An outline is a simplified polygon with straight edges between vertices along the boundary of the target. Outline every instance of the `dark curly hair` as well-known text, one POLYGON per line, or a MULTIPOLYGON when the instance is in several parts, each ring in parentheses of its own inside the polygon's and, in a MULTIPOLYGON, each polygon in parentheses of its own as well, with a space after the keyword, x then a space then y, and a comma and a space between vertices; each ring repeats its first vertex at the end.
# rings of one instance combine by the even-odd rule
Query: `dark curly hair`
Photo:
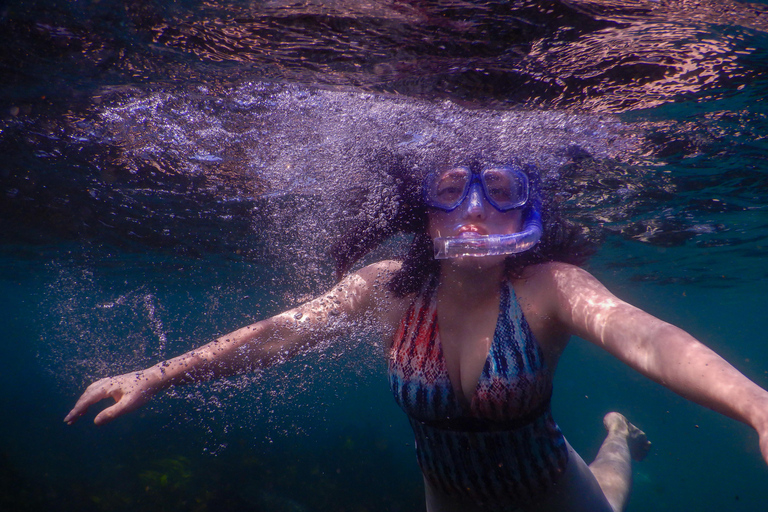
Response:
MULTIPOLYGON (((389 287, 398 297, 419 291, 426 280, 439 271, 440 263, 434 258, 432 241, 427 232, 427 218, 428 208, 423 201, 421 191, 423 179, 429 170, 420 162, 414 162, 407 156, 383 152, 370 157, 370 168, 376 169, 374 181, 380 185, 375 192, 372 187, 360 186, 347 189, 347 195, 340 199, 347 214, 341 228, 342 235, 331 245, 330 253, 335 262, 336 275, 340 279, 354 264, 389 238, 399 233, 414 234, 408 251, 402 258, 402 266, 389 283, 389 287)), ((539 173, 533 166, 521 166, 528 176, 531 188, 529 201, 524 208, 529 209, 534 204, 540 204, 544 231, 541 241, 532 249, 520 254, 508 256, 504 262, 508 277, 519 277, 526 266, 555 260, 582 266, 596 249, 579 227, 563 218, 554 199, 557 190, 543 186, 539 173)), ((450 162, 454 165, 509 164, 510 162, 490 162, 479 155, 462 162, 450 162)))

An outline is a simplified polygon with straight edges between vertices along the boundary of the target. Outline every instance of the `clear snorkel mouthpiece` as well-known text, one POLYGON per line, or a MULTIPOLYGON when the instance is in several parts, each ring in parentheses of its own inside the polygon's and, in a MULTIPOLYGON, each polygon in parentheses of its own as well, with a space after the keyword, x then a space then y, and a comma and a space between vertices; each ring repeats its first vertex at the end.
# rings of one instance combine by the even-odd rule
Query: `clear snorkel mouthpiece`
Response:
POLYGON ((524 223, 522 231, 507 235, 492 235, 466 238, 458 237, 438 237, 433 240, 435 259, 445 259, 461 257, 478 257, 517 254, 528 250, 537 244, 543 233, 543 228, 540 214, 537 208, 533 207, 529 211, 524 223))

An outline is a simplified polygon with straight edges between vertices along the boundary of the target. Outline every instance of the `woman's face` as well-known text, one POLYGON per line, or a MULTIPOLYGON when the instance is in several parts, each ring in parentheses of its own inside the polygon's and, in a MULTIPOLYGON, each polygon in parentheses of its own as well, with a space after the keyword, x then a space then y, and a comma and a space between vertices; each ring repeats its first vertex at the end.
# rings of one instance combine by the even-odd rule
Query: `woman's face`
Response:
MULTIPOLYGON (((517 209, 501 212, 487 201, 479 184, 474 184, 469 193, 462 203, 452 211, 448 212, 437 209, 430 209, 428 213, 428 233, 432 239, 439 237, 474 237, 495 234, 513 234, 519 232, 522 228, 522 209, 517 209)), ((470 258, 475 260, 488 258, 470 258)))

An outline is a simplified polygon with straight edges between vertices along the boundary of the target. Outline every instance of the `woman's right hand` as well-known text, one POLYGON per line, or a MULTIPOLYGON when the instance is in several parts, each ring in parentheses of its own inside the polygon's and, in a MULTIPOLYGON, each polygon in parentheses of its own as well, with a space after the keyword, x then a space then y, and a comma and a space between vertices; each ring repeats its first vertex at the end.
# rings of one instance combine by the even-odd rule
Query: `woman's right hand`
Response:
POLYGON ((72 424, 87 411, 90 406, 100 401, 111 397, 115 400, 115 404, 101 411, 94 419, 95 425, 102 425, 125 413, 135 410, 150 400, 153 395, 161 389, 161 382, 157 379, 151 377, 151 370, 146 370, 113 377, 104 378, 91 384, 82 395, 64 420, 68 424, 72 424))

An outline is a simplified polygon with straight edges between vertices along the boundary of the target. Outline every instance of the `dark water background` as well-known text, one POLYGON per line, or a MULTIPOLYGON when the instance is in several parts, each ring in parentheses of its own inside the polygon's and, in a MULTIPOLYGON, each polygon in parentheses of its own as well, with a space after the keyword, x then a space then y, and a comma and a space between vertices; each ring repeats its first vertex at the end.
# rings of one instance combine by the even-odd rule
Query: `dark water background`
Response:
MULTIPOLYGON (((768 294, 768 200, 766 79, 768 11, 764 3, 655 1, 533 2, 123 2, 10 1, 0 6, 0 298, 2 302, 0 510, 220 510, 401 511, 422 509, 422 489, 407 422, 388 395, 379 341, 369 332, 257 375, 172 391, 110 426, 96 429, 87 418, 70 428, 60 421, 91 379, 145 366, 287 307, 332 284, 331 267, 322 250, 343 225, 342 198, 348 187, 379 182, 376 154, 429 154, 424 141, 498 144, 540 166, 568 212, 603 246, 589 268, 621 297, 690 331, 763 386, 768 386, 768 345, 764 329, 768 294)), ((589 460, 602 439, 601 415, 618 408, 646 430, 655 445, 651 456, 637 467, 629 511, 764 511, 768 472, 749 428, 693 405, 635 374, 588 344, 575 339, 558 369, 554 411, 569 441, 589 460)))

